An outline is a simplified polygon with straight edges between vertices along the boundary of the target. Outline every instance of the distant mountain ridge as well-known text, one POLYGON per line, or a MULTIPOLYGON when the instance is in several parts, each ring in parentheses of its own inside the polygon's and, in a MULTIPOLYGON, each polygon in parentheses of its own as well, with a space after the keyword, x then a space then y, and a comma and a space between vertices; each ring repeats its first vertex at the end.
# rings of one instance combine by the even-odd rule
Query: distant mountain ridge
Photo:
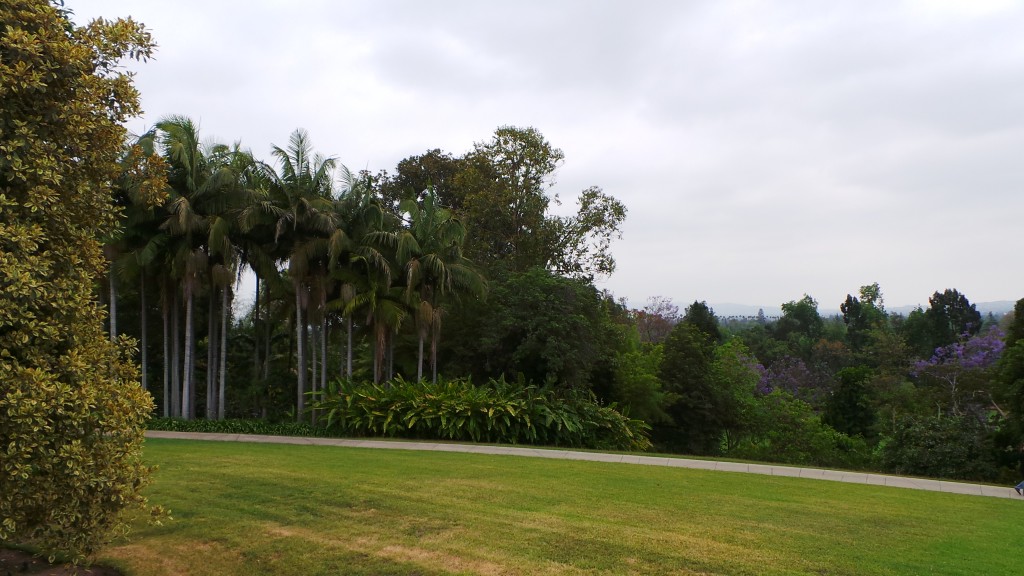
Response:
POLYGON ((763 310, 764 315, 769 318, 774 317, 781 317, 782 311, 778 305, 774 306, 768 306, 748 305, 732 303, 721 303, 719 304, 709 304, 717 317, 742 317, 746 316, 755 317, 759 314, 759 310, 763 310))
MULTIPOLYGON (((756 317, 761 309, 767 318, 779 317, 783 314, 780 306, 763 306, 732 303, 709 304, 717 317, 741 317, 745 316, 756 317)), ((997 317, 1013 310, 1015 301, 994 301, 992 302, 982 302, 974 303, 978 311, 984 315, 991 313, 997 317)), ((886 310, 891 313, 908 314, 918 307, 926 308, 928 304, 907 305, 892 307, 887 306, 886 310)), ((829 310, 819 308, 819 312, 824 316, 829 316, 840 314, 839 309, 829 310)))

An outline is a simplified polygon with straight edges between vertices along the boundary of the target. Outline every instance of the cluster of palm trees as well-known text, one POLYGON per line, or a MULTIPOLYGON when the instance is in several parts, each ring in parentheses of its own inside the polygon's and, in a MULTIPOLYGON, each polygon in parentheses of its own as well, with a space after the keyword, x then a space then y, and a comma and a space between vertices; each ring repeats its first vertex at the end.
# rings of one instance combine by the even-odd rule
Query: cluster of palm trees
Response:
POLYGON ((122 179, 114 185, 115 200, 124 207, 123 225, 116 237, 108 239, 111 338, 117 338, 117 285, 126 282, 137 283, 141 309, 142 384, 149 388, 146 286, 159 286, 163 339, 163 415, 190 419, 196 417, 197 298, 207 297, 206 418, 224 418, 228 375, 227 356, 234 289, 246 268, 256 276, 256 299, 253 307, 254 373, 267 377, 272 329, 283 319, 294 328, 296 417, 305 418, 307 395, 325 389, 328 379, 328 326, 344 328, 345 361, 337 376, 353 377, 353 329, 371 336, 374 381, 390 378, 394 369, 394 336, 408 326, 418 338, 417 379, 424 378, 425 344, 429 341, 431 370, 436 381, 436 353, 444 307, 461 295, 482 296, 485 281, 462 253, 467 233, 459 221, 439 204, 431 189, 395 204, 385 202, 366 178, 356 179, 342 164, 314 152, 306 131, 295 130, 286 148, 272 147, 273 164, 262 162, 238 145, 201 142, 197 125, 187 117, 174 116, 163 120, 128 146, 122 179), (158 186, 139 176, 141 162, 157 173, 158 186))

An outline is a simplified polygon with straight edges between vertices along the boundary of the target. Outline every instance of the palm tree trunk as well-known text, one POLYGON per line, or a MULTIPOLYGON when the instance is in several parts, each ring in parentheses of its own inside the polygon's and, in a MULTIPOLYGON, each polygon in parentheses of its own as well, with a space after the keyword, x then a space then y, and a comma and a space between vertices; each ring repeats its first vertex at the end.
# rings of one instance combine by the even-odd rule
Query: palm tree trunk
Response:
POLYGON ((216 412, 216 380, 217 376, 216 361, 217 324, 216 305, 216 295, 217 289, 215 285, 211 285, 210 289, 208 311, 207 350, 206 391, 206 404, 205 417, 209 420, 213 419, 216 412))
POLYGON ((217 405, 218 409, 217 414, 217 418, 222 421, 225 417, 226 387, 226 380, 227 368, 226 363, 228 330, 229 322, 229 313, 231 301, 231 292, 229 287, 225 287, 222 296, 222 308, 220 348, 220 359, 219 363, 220 373, 220 380, 218 388, 219 393, 217 405))
POLYGON ((437 373, 436 350, 436 346, 432 347, 431 356, 432 356, 431 360, 432 378, 432 384, 437 385, 437 373))
MULTIPOLYGON (((322 399, 327 383, 327 355, 328 327, 325 313, 321 319, 320 337, 321 357, 320 382, 317 400, 322 399)), ((315 410, 313 423, 316 424, 318 415, 315 410)))
POLYGON ((256 286, 253 313, 253 331, 254 337, 253 360, 253 370, 252 375, 254 379, 258 378, 260 372, 259 343, 260 299, 260 287, 261 281, 258 273, 256 275, 256 286))
POLYGON ((170 334, 170 321, 169 312, 170 304, 168 301, 166 281, 162 287, 162 313, 163 335, 163 395, 162 399, 163 409, 163 416, 166 418, 170 417, 171 413, 170 391, 171 387, 170 376, 171 358, 170 349, 171 345, 170 334))
MULTIPOLYGON (((262 378, 265 382, 269 377, 269 367, 271 356, 271 348, 272 326, 268 323, 265 322, 266 326, 264 326, 264 344, 263 371, 262 378)), ((268 306, 268 316, 269 314, 269 304, 268 306)))
MULTIPOLYGON (((320 341, 322 337, 319 330, 320 326, 318 321, 314 325, 311 319, 311 324, 309 329, 310 341, 310 368, 311 376, 310 385, 311 395, 310 399, 315 401, 319 388, 320 341)), ((316 425, 316 411, 311 409, 310 414, 312 423, 316 425)))
POLYGON ((379 325, 374 325, 373 329, 375 338, 374 347, 374 384, 380 383, 383 371, 385 348, 386 344, 385 337, 385 329, 379 325))
POLYGON ((387 336, 388 345, 387 352, 387 375, 389 381, 393 379, 394 375, 394 335, 389 333, 387 336))
POLYGON ((435 307, 433 313, 430 329, 431 343, 430 358, 432 373, 432 383, 436 385, 437 381, 437 357, 438 343, 440 338, 441 322, 441 317, 443 310, 439 307, 435 307))
POLYGON ((431 336, 431 357, 432 383, 436 385, 437 381, 437 353, 439 334, 439 330, 436 325, 432 325, 431 336))
POLYGON ((311 319, 311 324, 307 333, 310 339, 310 357, 311 377, 310 386, 311 390, 315 395, 319 381, 318 374, 319 364, 318 360, 319 352, 319 323, 313 324, 311 319))
POLYGON ((172 285, 172 346, 173 350, 172 357, 172 417, 181 417, 182 399, 181 355, 180 302, 177 287, 172 285))
POLYGON ((185 341, 182 398, 182 417, 190 421, 194 416, 192 409, 194 405, 194 319, 194 300, 192 292, 191 280, 186 280, 185 291, 185 341))
POLYGON ((353 353, 352 347, 353 345, 353 324, 351 316, 346 319, 347 325, 347 336, 346 359, 346 376, 350 381, 352 377, 353 353))
POLYGON ((424 344, 424 337, 421 331, 419 335, 418 344, 417 376, 417 382, 421 382, 423 379, 423 366, 424 344))
POLYGON ((302 310, 302 287, 300 282, 295 282, 296 302, 296 308, 295 313, 296 327, 297 369, 297 405, 296 418, 298 422, 302 421, 305 404, 306 372, 305 347, 306 325, 303 319, 302 310))
POLYGON ((328 326, 326 316, 325 314, 321 321, 321 356, 320 387, 321 395, 326 388, 327 382, 327 374, 328 360, 327 356, 328 346, 328 326))

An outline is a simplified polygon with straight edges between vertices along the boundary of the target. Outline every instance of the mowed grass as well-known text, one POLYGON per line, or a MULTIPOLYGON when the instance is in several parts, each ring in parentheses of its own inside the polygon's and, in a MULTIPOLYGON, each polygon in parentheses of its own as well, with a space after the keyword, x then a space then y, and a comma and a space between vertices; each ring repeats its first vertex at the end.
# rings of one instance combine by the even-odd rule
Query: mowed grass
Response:
POLYGON ((172 508, 174 519, 159 527, 140 524, 130 538, 105 549, 99 559, 137 575, 218 574, 336 575, 545 574, 795 574, 834 575, 913 574, 1024 575, 1024 501, 958 495, 804 479, 644 466, 470 454, 148 439, 144 452, 149 462, 160 466, 149 494, 152 501, 172 508))

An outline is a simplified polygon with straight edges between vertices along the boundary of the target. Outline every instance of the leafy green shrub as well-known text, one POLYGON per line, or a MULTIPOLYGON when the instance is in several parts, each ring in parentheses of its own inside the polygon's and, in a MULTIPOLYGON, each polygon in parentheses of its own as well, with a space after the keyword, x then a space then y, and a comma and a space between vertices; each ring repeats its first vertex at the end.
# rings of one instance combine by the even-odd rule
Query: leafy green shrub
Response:
POLYGON ((141 462, 144 423, 152 408, 152 399, 139 383, 130 340, 111 343, 103 328, 105 312, 94 300, 94 282, 105 266, 98 239, 115 231, 117 212, 111 200, 109 184, 117 177, 125 130, 120 124, 138 111, 138 94, 118 64, 122 57, 145 59, 153 47, 144 27, 130 20, 98 21, 81 28, 68 20, 66 11, 45 0, 6 0, 0 4, 0 127, 0 245, 0 541, 31 545, 52 558, 62 552, 79 562, 125 526, 121 513, 126 507, 146 504, 141 492, 148 482, 149 469, 141 462))
POLYGON ((777 390, 760 398, 744 438, 727 453, 734 457, 799 465, 808 465, 854 469, 870 468, 871 454, 863 438, 847 436, 823 423, 810 405, 781 390, 777 390))
POLYGON ((322 427, 316 427, 306 423, 289 422, 273 423, 261 420, 232 419, 222 420, 187 420, 175 418, 153 418, 148 423, 149 430, 230 434, 249 434, 306 437, 329 436, 329 431, 322 427))
POLYGON ((612 406, 600 406, 590 392, 556 390, 507 383, 503 380, 492 380, 481 386, 475 386, 467 380, 440 381, 436 384, 398 379, 384 384, 335 381, 317 407, 324 411, 328 428, 339 430, 344 435, 442 439, 484 442, 519 443, 606 449, 645 450, 650 447, 646 423, 625 417, 612 406))
POLYGON ((934 416, 930 417, 907 417, 897 421, 892 434, 882 439, 879 449, 883 468, 887 471, 899 474, 969 480, 997 480, 1000 476, 990 433, 975 417, 934 416))
POLYGON ((620 354, 616 359, 614 367, 615 376, 609 397, 627 409, 630 416, 652 424, 671 423, 671 417, 666 413, 666 408, 678 399, 678 396, 664 391, 658 372, 662 359, 662 344, 643 347, 637 341, 631 349, 620 354))

